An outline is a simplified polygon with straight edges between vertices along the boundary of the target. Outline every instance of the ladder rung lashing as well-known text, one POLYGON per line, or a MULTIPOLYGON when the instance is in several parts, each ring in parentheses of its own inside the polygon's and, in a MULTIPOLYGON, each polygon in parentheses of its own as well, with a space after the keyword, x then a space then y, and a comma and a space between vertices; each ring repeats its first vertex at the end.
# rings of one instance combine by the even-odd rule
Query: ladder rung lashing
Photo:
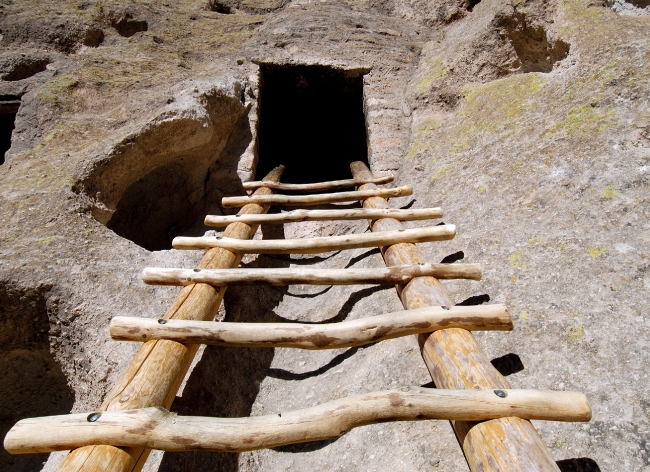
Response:
POLYGON ((385 184, 393 181, 394 177, 391 175, 369 179, 349 179, 314 183, 300 184, 283 183, 263 181, 257 181, 243 182, 242 185, 245 190, 252 190, 263 187, 273 190, 286 191, 319 191, 343 188, 355 187, 361 185, 370 183, 377 184, 385 184))
POLYGON ((196 283, 204 283, 215 286, 260 284, 265 285, 285 286, 294 284, 317 285, 389 284, 407 284, 412 278, 429 276, 441 279, 463 279, 480 280, 482 272, 479 264, 434 264, 423 263, 384 268, 342 269, 284 268, 192 269, 170 268, 144 268, 141 279, 149 285, 168 285, 181 286, 196 283))
POLYGON ((123 447, 141 447, 175 452, 192 451, 239 452, 339 437, 358 426, 390 421, 407 421, 431 419, 440 419, 460 421, 479 421, 514 416, 530 419, 557 421, 588 421, 591 417, 591 410, 585 395, 575 392, 532 390, 451 390, 416 387, 404 387, 400 389, 367 393, 334 400, 310 408, 247 418, 229 418, 178 416, 160 407, 152 407, 135 410, 84 413, 25 419, 18 422, 6 435, 3 446, 12 454, 49 452, 72 449, 83 446, 105 444, 123 447))
POLYGON ((243 206, 252 203, 263 205, 281 205, 296 206, 300 205, 307 206, 346 202, 355 202, 373 197, 391 198, 411 195, 413 191, 412 186, 408 185, 390 189, 379 189, 322 194, 302 195, 280 195, 276 194, 266 195, 256 195, 236 197, 226 197, 222 198, 222 207, 226 208, 243 206))
POLYGON ((249 224, 278 224, 308 221, 355 220, 361 220, 365 219, 372 220, 383 218, 391 218, 403 221, 425 220, 443 217, 443 211, 439 208, 428 208, 426 209, 410 209, 406 210, 390 209, 370 209, 324 210, 295 210, 287 212, 273 214, 229 215, 222 216, 216 215, 208 215, 205 219, 206 226, 219 227, 238 222, 249 224))
POLYGON ((175 249, 205 249, 215 247, 221 247, 231 251, 252 254, 314 254, 339 250, 387 246, 395 244, 452 240, 455 236, 456 230, 454 225, 439 225, 437 226, 402 230, 302 239, 276 240, 242 240, 212 236, 196 237, 175 237, 172 244, 175 249))
POLYGON ((292 323, 252 323, 175 320, 160 320, 135 317, 114 317, 110 324, 110 334, 113 340, 142 342, 157 339, 166 339, 185 344, 202 344, 229 347, 278 347, 317 350, 353 347, 395 338, 453 328, 484 331, 493 330, 507 331, 513 329, 512 319, 505 305, 486 305, 482 306, 429 307, 413 310, 407 310, 336 323, 318 324, 292 323))

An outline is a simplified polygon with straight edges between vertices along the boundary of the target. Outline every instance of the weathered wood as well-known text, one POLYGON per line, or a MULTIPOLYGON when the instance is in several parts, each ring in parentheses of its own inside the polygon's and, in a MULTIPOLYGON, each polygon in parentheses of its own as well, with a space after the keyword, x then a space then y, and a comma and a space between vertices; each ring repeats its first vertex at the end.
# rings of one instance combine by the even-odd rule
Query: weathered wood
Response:
POLYGON ((458 421, 478 421, 515 415, 524 418, 555 421, 590 421, 591 410, 585 396, 581 393, 533 390, 452 390, 407 387, 400 389, 368 393, 335 400, 314 407, 270 415, 242 418, 225 418, 178 416, 162 408, 151 407, 137 410, 103 412, 98 418, 89 413, 22 419, 7 434, 4 441, 5 450, 13 454, 48 452, 95 444, 149 448, 173 452, 192 451, 239 452, 339 437, 356 427, 388 421, 410 421, 430 419, 444 419, 458 421))
POLYGON ((405 284, 414 277, 431 276, 441 279, 463 279, 480 280, 482 273, 480 265, 476 264, 414 264, 385 268, 343 269, 319 269, 304 267, 283 268, 223 269, 144 268, 142 278, 145 283, 153 285, 173 285, 180 286, 195 283, 205 283, 215 286, 255 284, 281 286, 296 284, 319 285, 385 284, 405 284))
POLYGON ((379 233, 369 233, 300 239, 278 240, 241 240, 229 238, 228 235, 220 236, 188 237, 176 237, 172 242, 173 248, 189 250, 219 247, 232 251, 252 254, 313 254, 341 250, 383 246, 405 242, 428 242, 449 240, 455 237, 455 225, 442 225, 432 227, 409 229, 404 229, 379 233))
POLYGON ((263 187, 278 191, 292 191, 299 192, 320 191, 353 187, 367 183, 380 184, 385 184, 394 181, 393 175, 370 179, 350 179, 303 184, 277 183, 265 181, 257 181, 243 182, 242 185, 245 190, 254 190, 263 187))
MULTIPOLYGON (((549 451, 530 422, 520 418, 514 417, 488 421, 478 424, 463 422, 451 422, 472 472, 520 471, 525 472, 560 471, 549 451)), ((439 330, 430 335, 418 335, 423 357, 434 382, 438 388, 509 388, 508 382, 494 367, 479 346, 472 334, 462 329, 439 330)), ((398 288, 405 309, 411 309, 434 305, 453 305, 452 301, 438 280, 432 277, 413 278, 407 285, 398 288)), ((423 256, 415 244, 397 244, 384 249, 383 256, 388 266, 426 262, 423 256)), ((372 231, 393 231, 403 227, 399 221, 388 218, 375 221, 372 225, 372 231)), ((350 165, 354 178, 371 178, 372 174, 363 162, 356 162, 350 165)), ((388 208, 388 204, 383 198, 368 198, 363 203, 363 208, 388 208)), ((359 189, 374 189, 374 184, 365 184, 359 189)))
MULTIPOLYGON (((188 369, 198 349, 199 345, 184 345, 173 341, 157 340, 144 343, 101 406, 100 411, 135 409, 161 405, 169 408, 188 369)), ((91 471, 98 470, 116 472, 139 471, 150 452, 146 449, 138 448, 126 451, 132 459, 130 463, 126 460, 125 451, 112 446, 100 445, 77 449, 69 454, 58 469, 62 472, 91 471)), ((206 284, 196 284, 183 288, 164 316, 165 319, 212 320, 216 314, 226 289, 218 289, 206 284)), ((220 248, 208 250, 199 265, 200 269, 238 267, 242 253, 233 252, 220 248)), ((258 227, 236 222, 225 229, 224 236, 231 238, 251 239, 258 227)), ((269 207, 252 204, 240 209, 240 214, 257 214, 267 212, 269 207)), ((270 172, 265 179, 275 181, 279 180, 284 168, 280 166, 270 172)), ((271 189, 262 188, 257 190, 256 194, 271 194, 271 189)))
POLYGON ((185 344, 205 344, 235 347, 278 347, 312 349, 332 349, 362 345, 408 335, 430 332, 453 327, 471 330, 509 330, 513 328, 511 317, 504 305, 486 305, 488 306, 433 307, 390 313, 359 319, 319 325, 294 323, 244 323, 150 319, 135 317, 114 317, 110 324, 110 336, 116 340, 141 342, 153 339, 169 339, 185 344))
POLYGON ((362 191, 341 192, 325 194, 301 195, 260 195, 254 194, 250 196, 232 197, 226 197, 222 198, 222 207, 226 208, 233 207, 238 207, 252 203, 263 205, 309 206, 345 202, 351 202, 366 198, 377 196, 385 198, 398 197, 411 195, 413 188, 409 185, 399 187, 390 189, 377 189, 362 191))
POLYGON ((279 224, 308 221, 353 220, 388 218, 392 218, 403 221, 422 220, 441 218, 443 214, 441 208, 430 208, 426 209, 410 209, 406 210, 392 209, 352 209, 330 210, 295 210, 287 212, 272 214, 248 215, 208 215, 205 219, 206 226, 219 227, 226 226, 231 223, 240 222, 248 224, 279 224))

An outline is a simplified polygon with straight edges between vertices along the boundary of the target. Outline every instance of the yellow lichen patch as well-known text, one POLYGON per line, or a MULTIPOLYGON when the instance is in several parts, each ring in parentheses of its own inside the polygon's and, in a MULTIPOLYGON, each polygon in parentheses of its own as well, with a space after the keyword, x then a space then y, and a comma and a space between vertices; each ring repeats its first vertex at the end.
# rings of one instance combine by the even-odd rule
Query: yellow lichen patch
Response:
POLYGON ((452 171, 452 169, 448 167, 444 167, 442 168, 437 170, 435 174, 431 177, 431 181, 441 180, 442 179, 448 176, 452 171))
POLYGON ((488 187, 489 186, 485 185, 481 187, 477 190, 477 192, 480 196, 481 195, 487 192, 488 187))
POLYGON ((602 191, 600 195, 603 198, 609 199, 613 199, 621 195, 620 194, 616 189, 617 188, 613 185, 607 185, 602 191))
POLYGON ((584 328, 582 324, 577 326, 569 329, 566 334, 567 340, 571 343, 578 343, 585 338, 585 332, 584 328))
POLYGON ((483 134, 499 135, 501 139, 511 136, 519 131, 522 125, 521 115, 537 106, 538 102, 532 99, 542 88, 546 80, 536 73, 511 76, 485 84, 471 87, 466 89, 463 103, 458 114, 460 121, 459 125, 453 132, 449 133, 448 144, 451 153, 458 153, 467 150, 475 140, 483 134))
POLYGON ((515 170, 519 169, 522 165, 523 165, 521 161, 517 160, 519 161, 512 162, 510 165, 511 168, 515 170))
POLYGON ((442 119, 441 117, 430 117, 421 121, 415 128, 416 133, 419 135, 431 136, 436 129, 439 125, 442 119))
POLYGON ((538 237, 534 237, 529 240, 527 244, 529 245, 527 246, 534 246, 538 245, 542 243, 542 239, 538 237))
POLYGON ((58 237, 56 236, 51 236, 39 240, 38 242, 44 245, 48 245, 58 239, 58 237))
POLYGON ((594 134, 599 134, 603 132, 614 124, 612 118, 615 112, 612 110, 606 111, 589 103, 571 109, 567 113, 564 119, 547 131, 545 138, 553 137, 558 135, 594 138, 594 134))
POLYGON ((406 157, 408 159, 412 159, 416 156, 421 152, 428 150, 430 146, 427 141, 428 140, 418 138, 412 143, 409 151, 406 157))
POLYGON ((507 259, 512 269, 525 269, 526 267, 524 260, 525 254, 525 250, 520 250, 511 254, 507 259))
POLYGON ((522 320, 526 320, 528 319, 528 315, 526 311, 523 311, 519 313, 519 319, 522 320))
POLYGON ((438 116, 429 117, 419 122, 414 128, 415 139, 412 143, 406 158, 411 159, 422 152, 425 152, 431 149, 433 143, 430 138, 432 137, 442 121, 444 117, 438 116))
POLYGON ((425 92, 429 90, 435 82, 444 79, 449 73, 450 69, 444 66, 443 60, 441 56, 439 56, 426 64, 425 68, 426 72, 422 75, 413 81, 412 86, 417 92, 425 92))
POLYGON ((589 256, 595 259, 599 258, 606 255, 607 254, 607 250, 606 248, 601 246, 602 247, 598 247, 586 248, 585 250, 589 256))

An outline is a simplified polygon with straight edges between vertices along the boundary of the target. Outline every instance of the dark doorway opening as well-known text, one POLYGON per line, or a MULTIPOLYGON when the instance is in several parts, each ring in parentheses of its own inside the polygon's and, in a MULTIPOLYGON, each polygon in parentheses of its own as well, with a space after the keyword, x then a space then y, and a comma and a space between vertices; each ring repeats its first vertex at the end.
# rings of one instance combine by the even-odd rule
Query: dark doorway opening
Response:
POLYGON ((284 163, 286 167, 281 181, 292 183, 307 183, 351 178, 350 163, 359 160, 367 163, 367 144, 365 118, 363 108, 363 76, 368 70, 344 70, 321 66, 295 66, 267 64, 260 66, 260 115, 258 144, 259 158, 256 174, 260 179, 276 166, 284 163))
POLYGON ((8 101, 0 101, 0 165, 4 164, 5 160, 5 153, 10 149, 12 133, 14 129, 16 116, 20 104, 20 100, 12 100, 8 101))

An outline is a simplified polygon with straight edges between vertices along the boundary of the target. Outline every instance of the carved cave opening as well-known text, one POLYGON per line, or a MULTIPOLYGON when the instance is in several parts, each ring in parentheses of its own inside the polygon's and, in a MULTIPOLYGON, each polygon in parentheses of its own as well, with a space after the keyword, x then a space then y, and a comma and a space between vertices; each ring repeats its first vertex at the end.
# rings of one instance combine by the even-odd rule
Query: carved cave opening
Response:
POLYGON ((0 102, 0 165, 5 164, 5 153, 10 149, 12 142, 11 144, 12 133, 15 127, 16 116, 20 105, 20 100, 9 100, 11 101, 0 102))
POLYGON ((368 163, 368 151, 363 99, 363 76, 368 70, 345 70, 322 66, 262 64, 260 68, 260 112, 258 138, 258 162, 256 178, 261 179, 273 168, 283 163, 286 167, 281 181, 293 183, 307 183, 351 178, 349 163, 359 160, 368 163))

